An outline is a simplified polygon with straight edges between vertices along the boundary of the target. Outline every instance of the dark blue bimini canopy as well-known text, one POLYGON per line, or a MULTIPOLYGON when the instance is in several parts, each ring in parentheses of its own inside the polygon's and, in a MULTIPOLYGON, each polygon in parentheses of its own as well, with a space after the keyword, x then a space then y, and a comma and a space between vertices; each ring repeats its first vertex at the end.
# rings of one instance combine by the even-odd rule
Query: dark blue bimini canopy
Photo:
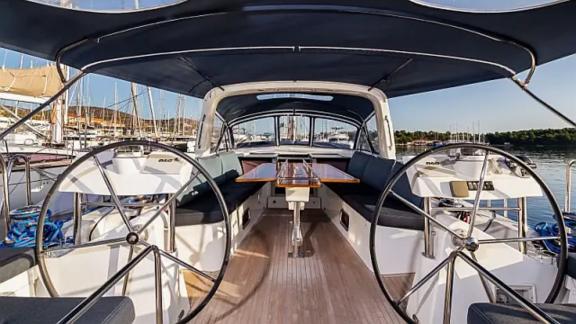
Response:
POLYGON ((334 81, 360 84, 381 89, 390 97, 416 93, 510 76, 538 65, 576 52, 576 3, 570 1, 531 10, 505 13, 463 13, 425 7, 406 1, 359 0, 313 1, 195 0, 159 9, 128 13, 103 13, 76 11, 20 0, 0 0, 0 46, 53 60, 60 59, 64 64, 98 73, 196 97, 203 97, 212 87, 252 81, 301 80, 334 81))
POLYGON ((232 124, 241 120, 268 114, 319 114, 324 117, 334 116, 349 123, 360 125, 374 112, 373 104, 368 99, 356 96, 337 94, 323 94, 317 93, 313 94, 285 93, 280 93, 268 94, 261 93, 255 94, 242 95, 227 97, 220 101, 217 108, 217 112, 223 119, 232 124))

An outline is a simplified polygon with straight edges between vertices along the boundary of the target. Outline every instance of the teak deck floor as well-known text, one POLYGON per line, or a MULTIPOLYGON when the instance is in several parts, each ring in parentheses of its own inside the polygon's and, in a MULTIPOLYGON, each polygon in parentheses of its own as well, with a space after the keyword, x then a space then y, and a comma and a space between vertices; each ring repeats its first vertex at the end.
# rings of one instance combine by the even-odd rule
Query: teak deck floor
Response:
MULTIPOLYGON (((288 258, 290 225, 291 217, 287 217, 288 211, 273 210, 263 217, 233 255, 222 284, 217 294, 200 314, 194 319, 194 323, 315 323, 403 323, 380 291, 372 274, 326 216, 317 211, 304 211, 302 221, 305 248, 308 256, 303 258, 288 258)), ((189 292, 195 292, 196 296, 206 287, 192 274, 187 272, 186 277, 189 292)))

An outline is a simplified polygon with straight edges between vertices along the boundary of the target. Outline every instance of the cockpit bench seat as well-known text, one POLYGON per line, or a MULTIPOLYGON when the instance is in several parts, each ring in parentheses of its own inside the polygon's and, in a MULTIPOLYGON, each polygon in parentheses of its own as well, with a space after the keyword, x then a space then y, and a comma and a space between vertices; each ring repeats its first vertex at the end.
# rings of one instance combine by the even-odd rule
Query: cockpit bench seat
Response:
POLYGON ((0 283, 10 279, 17 275, 26 271, 36 265, 35 253, 33 248, 0 248, 0 283))
MULTIPOLYGON (((223 221, 223 216, 215 194, 212 192, 197 196, 191 201, 176 208, 176 226, 207 224, 217 223, 223 221)), ((251 196, 260 190, 263 184, 255 183, 228 183, 219 187, 222 193, 229 213, 234 210, 241 204, 251 196)))
MULTIPOLYGON (((468 324, 532 324, 541 323, 520 306, 505 304, 475 303, 470 306, 468 310, 467 321, 468 324)), ((564 324, 572 323, 576 323, 576 304, 538 304, 537 306, 560 323, 564 324)))
MULTIPOLYGON (((225 200, 228 211, 231 212, 235 209, 250 197, 259 191, 264 183, 236 183, 235 179, 242 174, 242 168, 239 160, 235 153, 231 152, 227 152, 204 158, 199 158, 199 162, 210 174, 218 186, 225 200)), ((223 221, 223 216, 216 196, 205 181, 200 180, 196 183, 179 199, 178 206, 176 210, 176 226, 207 224, 217 223, 223 221)))
MULTIPOLYGON (((49 324, 56 323, 82 301, 84 298, 52 298, 30 297, 0 297, 0 323, 21 324, 49 324)), ((111 324, 121 324, 132 323, 135 318, 135 310, 132 301, 127 297, 104 297, 97 301, 76 323, 81 324, 81 323, 90 324, 94 323, 111 324)))
POLYGON ((575 279, 576 279, 576 253, 569 253, 568 256, 568 258, 566 270, 566 274, 571 277, 575 279))
MULTIPOLYGON (((327 184, 329 188, 351 207, 364 217, 367 221, 372 222, 373 214, 380 196, 386 185, 388 180, 403 164, 394 160, 383 159, 360 152, 355 152, 347 167, 347 173, 361 180, 361 184, 327 184)), ((378 222, 379 225, 406 229, 421 230, 424 228, 424 218, 407 206, 402 202, 390 194, 384 203, 382 212, 378 222)), ((406 175, 404 175, 396 184, 393 189, 396 193, 419 207, 423 206, 423 199, 417 196, 412 193, 406 175)))

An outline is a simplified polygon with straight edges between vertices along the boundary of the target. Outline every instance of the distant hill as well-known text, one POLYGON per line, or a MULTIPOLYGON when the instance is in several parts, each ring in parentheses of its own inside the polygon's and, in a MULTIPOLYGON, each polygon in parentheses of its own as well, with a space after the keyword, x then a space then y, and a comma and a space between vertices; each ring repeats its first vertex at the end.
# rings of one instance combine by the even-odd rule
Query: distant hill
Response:
MULTIPOLYGON (((83 113, 80 117, 80 122, 82 125, 86 124, 85 118, 87 117, 88 125, 96 127, 111 127, 114 119, 114 110, 107 108, 90 106, 90 107, 83 106, 81 110, 76 106, 70 106, 68 109, 68 123, 76 125, 78 113, 83 113), (88 110, 89 115, 85 116, 88 110)), ((118 111, 117 116, 117 127, 126 127, 128 128, 132 126, 132 120, 133 116, 129 113, 118 111)), ((174 124, 175 118, 168 119, 157 119, 157 123, 162 125, 166 128, 170 127, 174 124)), ((189 118, 184 118, 184 122, 187 128, 196 128, 198 124, 197 120, 189 118)), ((140 117, 140 120, 142 127, 152 127, 152 120, 140 117)), ((31 110, 24 108, 18 108, 18 116, 22 117, 29 113, 31 110)), ((35 118, 36 119, 42 117, 47 119, 50 111, 51 110, 47 109, 42 114, 35 118)), ((3 110, 0 110, 0 116, 11 117, 8 113, 3 110)), ((5 107, 13 112, 15 111, 15 107, 5 107)))
POLYGON ((487 134, 486 138, 489 143, 497 145, 502 145, 507 143, 518 146, 541 145, 553 145, 558 146, 565 145, 576 146, 576 129, 572 128, 564 128, 562 129, 536 129, 516 131, 506 132, 498 132, 487 134))
MULTIPOLYGON (((565 128, 561 129, 537 129, 503 132, 497 132, 484 134, 484 137, 487 142, 494 145, 500 145, 509 144, 517 146, 544 145, 572 145, 576 146, 576 129, 572 128, 565 128)), ((397 144, 404 144, 419 140, 434 141, 445 141, 449 140, 452 134, 449 132, 423 131, 413 131, 397 130, 395 133, 395 139, 397 144)), ((472 134, 460 133, 462 138, 468 135, 472 139, 472 134)))

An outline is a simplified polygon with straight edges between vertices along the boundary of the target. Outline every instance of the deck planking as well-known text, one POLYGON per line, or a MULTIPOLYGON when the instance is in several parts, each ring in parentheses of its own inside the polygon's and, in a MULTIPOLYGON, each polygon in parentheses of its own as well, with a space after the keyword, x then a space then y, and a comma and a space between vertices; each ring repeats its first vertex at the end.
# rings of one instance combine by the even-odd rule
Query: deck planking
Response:
MULTIPOLYGON (((380 291, 371 271, 367 268, 331 222, 321 212, 308 210, 303 212, 302 225, 306 258, 288 258, 290 225, 289 211, 269 210, 239 247, 232 257, 223 282, 216 296, 194 320, 195 323, 314 323, 404 323, 395 312, 380 291)), ((195 303, 208 286, 206 282, 191 273, 187 272, 185 278, 189 294, 196 297, 190 302, 195 303)), ((392 280, 398 289, 404 287, 406 278, 398 276, 399 280, 394 277, 385 280, 392 280)))

